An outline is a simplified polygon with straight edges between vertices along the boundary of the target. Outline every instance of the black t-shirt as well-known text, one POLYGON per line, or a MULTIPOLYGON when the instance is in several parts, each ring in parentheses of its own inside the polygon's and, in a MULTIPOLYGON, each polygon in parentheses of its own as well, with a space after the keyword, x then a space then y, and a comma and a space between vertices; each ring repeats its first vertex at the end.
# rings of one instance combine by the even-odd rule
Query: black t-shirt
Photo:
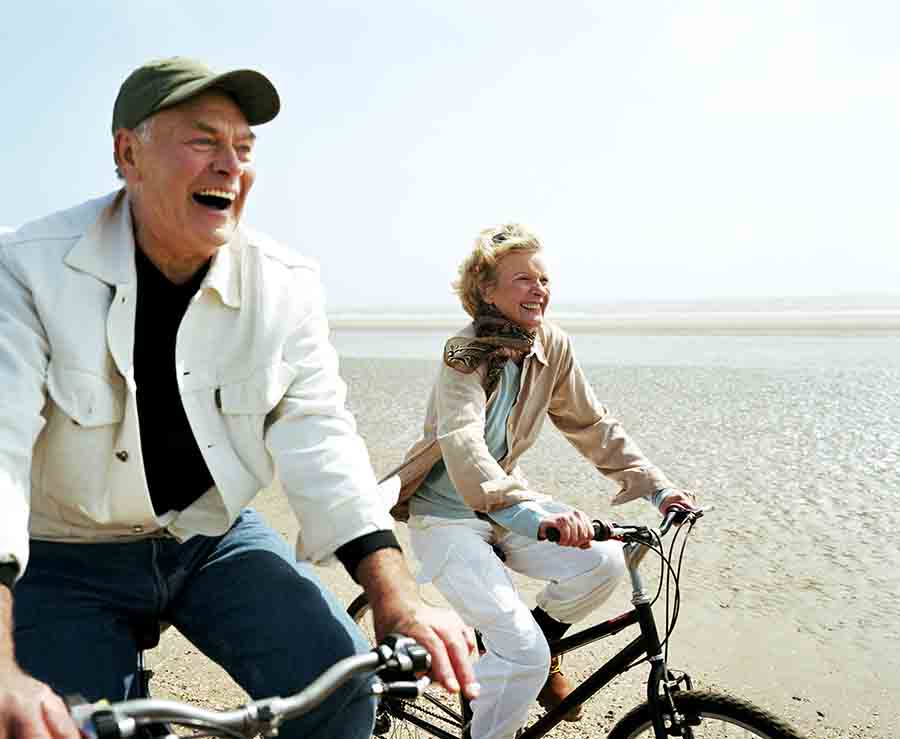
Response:
MULTIPOLYGON (((172 510, 183 511, 215 484, 198 446, 182 405, 176 376, 175 357, 178 328, 190 302, 198 290, 209 268, 209 261, 184 285, 176 285, 170 282, 146 256, 140 248, 136 248, 137 290, 134 355, 134 369, 137 388, 137 410, 146 478, 154 510, 158 516, 172 510)), ((383 548, 401 549, 392 531, 380 530, 361 536, 339 547, 335 553, 354 579, 359 562, 373 552, 383 548)))
POLYGON ((209 268, 209 261, 186 284, 176 285, 169 281, 140 249, 136 248, 137 290, 134 355, 134 368, 137 391, 137 408, 145 473, 154 509, 158 516, 172 510, 182 511, 209 489, 214 481, 197 444, 181 402, 176 375, 175 358, 177 332, 181 321, 209 268))

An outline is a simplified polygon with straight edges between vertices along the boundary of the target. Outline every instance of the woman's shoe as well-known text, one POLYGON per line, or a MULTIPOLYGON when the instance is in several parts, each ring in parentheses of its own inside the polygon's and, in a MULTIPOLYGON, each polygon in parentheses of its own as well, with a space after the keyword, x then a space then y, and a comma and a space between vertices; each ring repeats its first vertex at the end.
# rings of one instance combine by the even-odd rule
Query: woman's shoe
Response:
MULTIPOLYGON (((561 672, 561 657, 555 656, 551 660, 548 678, 540 692, 537 699, 542 708, 549 711, 557 706, 573 691, 574 687, 567 677, 561 672)), ((571 709, 563 718, 568 722, 579 722, 583 715, 582 705, 579 704, 571 709)))

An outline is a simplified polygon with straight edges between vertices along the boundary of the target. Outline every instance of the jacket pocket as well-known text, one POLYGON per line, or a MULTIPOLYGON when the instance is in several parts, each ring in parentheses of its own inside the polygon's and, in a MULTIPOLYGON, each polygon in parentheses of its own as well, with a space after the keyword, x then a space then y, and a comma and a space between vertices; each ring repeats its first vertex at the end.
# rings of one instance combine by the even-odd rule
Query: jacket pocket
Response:
POLYGON ((285 362, 280 362, 256 370, 247 378, 234 381, 224 381, 216 390, 216 404, 224 415, 266 415, 281 401, 297 374, 297 369, 285 362))
POLYGON ((96 521, 105 520, 108 503, 108 481, 110 465, 119 463, 114 455, 124 416, 126 390, 124 380, 51 364, 48 369, 47 388, 49 399, 43 411, 47 423, 35 443, 32 477, 34 486, 45 496, 54 500, 60 508, 58 515, 68 522, 83 522, 85 515, 96 521))
POLYGON ((109 378, 81 370, 56 365, 51 362, 48 371, 47 386, 50 397, 56 406, 77 425, 90 428, 119 423, 123 420, 125 400, 125 382, 120 378, 109 378))
POLYGON ((266 431, 275 419, 275 411, 297 374, 297 369, 286 363, 280 362, 255 370, 248 378, 232 381, 224 381, 215 391, 215 400, 226 426, 228 436, 235 451, 242 464, 259 482, 261 487, 268 485, 274 474, 274 464, 265 442, 266 431))

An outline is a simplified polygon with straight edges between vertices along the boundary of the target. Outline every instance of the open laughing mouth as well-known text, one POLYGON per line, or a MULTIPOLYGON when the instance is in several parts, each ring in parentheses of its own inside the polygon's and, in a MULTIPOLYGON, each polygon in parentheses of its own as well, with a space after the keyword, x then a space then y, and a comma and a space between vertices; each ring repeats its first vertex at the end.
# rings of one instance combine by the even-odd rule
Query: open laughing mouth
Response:
POLYGON ((224 190, 216 189, 204 189, 193 194, 194 201, 203 206, 217 210, 223 211, 229 208, 236 198, 235 194, 224 190))

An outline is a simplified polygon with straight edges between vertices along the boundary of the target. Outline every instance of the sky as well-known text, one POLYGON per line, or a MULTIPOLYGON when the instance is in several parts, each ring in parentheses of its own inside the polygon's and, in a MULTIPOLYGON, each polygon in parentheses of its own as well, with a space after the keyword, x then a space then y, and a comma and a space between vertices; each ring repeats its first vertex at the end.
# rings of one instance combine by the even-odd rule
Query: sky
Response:
POLYGON ((506 221, 522 221, 539 234, 545 246, 556 304, 790 296, 900 295, 900 6, 893 2, 709 1, 664 2, 435 0, 370 0, 366 2, 181 2, 54 0, 4 3, 0 40, 1 226, 11 227, 118 188, 112 165, 111 110, 119 85, 133 69, 149 59, 174 55, 196 56, 218 70, 251 67, 268 75, 281 93, 282 112, 273 122, 257 128, 257 180, 245 211, 244 221, 320 262, 330 310, 383 310, 457 306, 449 285, 479 229, 506 221))

